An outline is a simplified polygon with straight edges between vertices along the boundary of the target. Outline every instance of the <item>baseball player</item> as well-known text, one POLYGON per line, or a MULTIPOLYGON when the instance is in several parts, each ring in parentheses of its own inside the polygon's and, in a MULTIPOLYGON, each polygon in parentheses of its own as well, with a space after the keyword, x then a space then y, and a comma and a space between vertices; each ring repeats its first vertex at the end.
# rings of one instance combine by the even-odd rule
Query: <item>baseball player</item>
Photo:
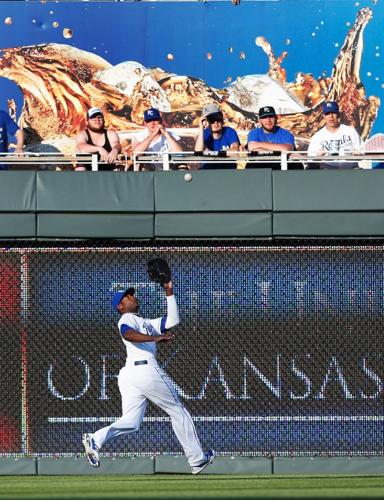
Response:
POLYGON ((157 363, 156 358, 156 345, 160 342, 171 342, 175 336, 167 330, 179 323, 179 315, 171 281, 163 285, 167 302, 167 315, 156 319, 144 319, 138 314, 139 308, 139 303, 135 295, 135 289, 131 288, 115 293, 112 300, 112 305, 121 315, 118 326, 123 341, 126 347, 127 357, 125 366, 119 371, 118 384, 122 400, 122 417, 110 425, 99 430, 92 434, 83 434, 83 443, 87 459, 93 467, 100 467, 99 450, 107 441, 138 430, 143 419, 147 405, 147 401, 150 400, 164 410, 171 418, 173 429, 182 447, 191 467, 192 474, 198 474, 215 459, 215 453, 212 449, 204 453, 201 447, 191 416, 181 403, 170 379, 157 363))

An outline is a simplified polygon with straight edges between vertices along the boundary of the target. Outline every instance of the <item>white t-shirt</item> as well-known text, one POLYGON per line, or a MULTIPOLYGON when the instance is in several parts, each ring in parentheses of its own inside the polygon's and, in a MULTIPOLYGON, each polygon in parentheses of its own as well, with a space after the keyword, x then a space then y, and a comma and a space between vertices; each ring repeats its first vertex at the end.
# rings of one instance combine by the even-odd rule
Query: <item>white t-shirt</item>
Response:
MULTIPOLYGON (((164 136, 161 134, 153 141, 152 141, 150 145, 146 151, 149 152, 157 153, 161 154, 170 151, 170 148, 168 142, 164 136)), ((144 130, 134 135, 132 139, 132 143, 139 143, 146 139, 150 134, 149 129, 144 130)), ((151 163, 152 167, 157 170, 159 170, 163 167, 162 163, 151 163)), ((180 137, 167 129, 168 133, 177 141, 179 141, 180 137)))
MULTIPOLYGON (((308 149, 308 156, 315 156, 324 150, 330 154, 337 154, 342 155, 351 153, 355 151, 362 151, 363 147, 361 138, 353 127, 341 124, 337 131, 333 132, 328 131, 326 127, 324 127, 314 134, 310 141, 308 149)), ((358 166, 356 162, 330 162, 328 163, 320 164, 320 167, 333 168, 355 168, 358 166)))

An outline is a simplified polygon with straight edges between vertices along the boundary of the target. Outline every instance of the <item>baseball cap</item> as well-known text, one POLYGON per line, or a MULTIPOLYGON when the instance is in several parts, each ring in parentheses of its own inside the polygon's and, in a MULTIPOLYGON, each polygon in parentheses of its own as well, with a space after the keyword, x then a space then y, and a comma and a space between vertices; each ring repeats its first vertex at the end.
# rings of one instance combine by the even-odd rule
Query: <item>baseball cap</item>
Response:
POLYGON ((123 298, 124 297, 128 295, 134 295, 135 293, 135 289, 132 287, 131 287, 124 291, 119 291, 114 294, 112 298, 112 305, 114 309, 117 309, 117 307, 120 303, 123 298))
POLYGON ((147 122, 161 120, 161 116, 159 110, 155 108, 150 108, 144 111, 144 121, 147 122))
POLYGON ((87 118, 90 119, 96 117, 98 115, 103 115, 103 113, 100 108, 92 107, 94 108, 90 108, 87 112, 87 118))
POLYGON ((203 108, 201 117, 204 118, 212 114, 222 113, 221 112, 220 107, 216 104, 212 103, 207 105, 203 108))
POLYGON ((324 102, 322 105, 323 112, 324 114, 331 113, 339 113, 339 107, 337 103, 333 101, 329 101, 331 102, 324 102))
POLYGON ((258 114, 259 116, 259 118, 264 118, 272 116, 276 116, 276 114, 275 109, 271 106, 264 106, 266 107, 261 107, 258 114))

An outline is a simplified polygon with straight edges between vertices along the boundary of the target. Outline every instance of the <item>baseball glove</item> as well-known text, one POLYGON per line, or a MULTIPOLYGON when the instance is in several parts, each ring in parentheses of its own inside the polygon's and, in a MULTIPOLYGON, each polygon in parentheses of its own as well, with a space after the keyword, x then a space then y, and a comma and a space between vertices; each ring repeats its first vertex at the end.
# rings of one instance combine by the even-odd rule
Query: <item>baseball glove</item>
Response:
POLYGON ((160 258, 155 258, 147 263, 147 270, 149 278, 152 281, 158 283, 162 286, 170 281, 171 281, 171 271, 168 264, 164 259, 160 258))

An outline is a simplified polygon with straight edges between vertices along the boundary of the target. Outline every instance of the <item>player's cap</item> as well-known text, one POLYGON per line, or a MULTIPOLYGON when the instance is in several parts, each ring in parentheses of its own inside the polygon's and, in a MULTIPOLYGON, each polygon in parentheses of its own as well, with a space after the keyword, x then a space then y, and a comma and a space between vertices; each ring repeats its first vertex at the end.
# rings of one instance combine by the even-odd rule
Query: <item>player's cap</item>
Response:
POLYGON ((259 111, 258 115, 260 119, 268 117, 276 116, 276 114, 275 109, 271 106, 264 106, 259 109, 259 111))
POLYGON ((214 114, 221 113, 220 107, 216 104, 212 103, 205 106, 202 111, 201 117, 204 118, 210 115, 214 114))
POLYGON ((322 105, 322 109, 324 114, 333 113, 339 113, 339 107, 337 103, 333 101, 329 101, 331 102, 324 102, 322 105))
POLYGON ((122 298, 128 295, 132 295, 132 297, 135 293, 135 289, 132 287, 131 287, 124 291, 119 291, 114 294, 112 300, 112 305, 114 309, 117 309, 117 307, 121 302, 122 298))
POLYGON ((158 109, 154 108, 150 108, 144 111, 144 120, 145 122, 156 121, 161 120, 161 115, 158 109))
POLYGON ((87 112, 87 118, 90 119, 94 118, 99 115, 103 116, 103 113, 101 109, 100 108, 92 107, 94 108, 90 108, 87 112))

